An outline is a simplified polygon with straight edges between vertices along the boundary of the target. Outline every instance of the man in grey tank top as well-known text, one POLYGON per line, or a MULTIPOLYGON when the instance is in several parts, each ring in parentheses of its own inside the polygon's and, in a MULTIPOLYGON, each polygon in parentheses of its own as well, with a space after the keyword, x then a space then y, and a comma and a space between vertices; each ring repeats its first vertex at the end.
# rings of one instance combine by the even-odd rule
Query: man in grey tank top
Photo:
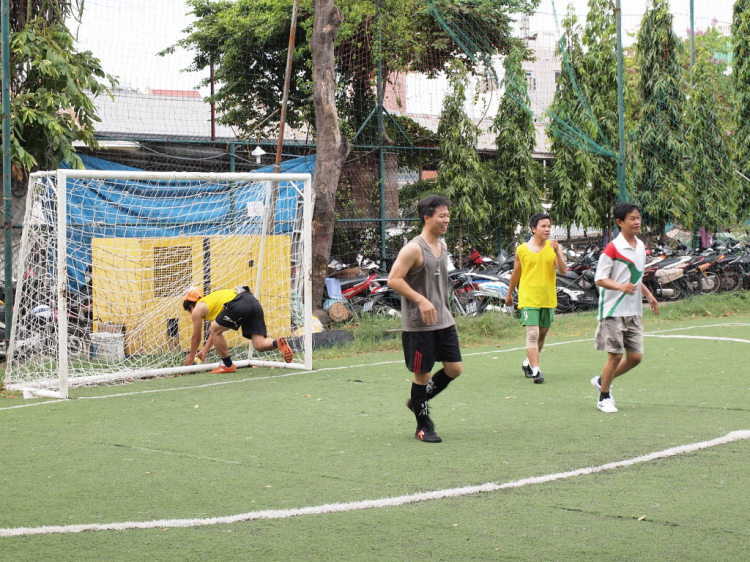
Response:
POLYGON ((436 433, 428 411, 428 401, 447 387, 450 382, 462 373, 462 359, 454 319, 449 309, 450 285, 447 273, 448 257, 446 243, 440 238, 446 233, 450 220, 450 201, 445 197, 432 195, 419 202, 418 210, 422 226, 421 234, 402 247, 388 277, 388 285, 402 296, 402 341, 406 366, 413 375, 410 398, 406 404, 416 417, 417 427, 415 438, 424 442, 437 443, 443 441, 436 433), (438 361, 443 363, 443 368, 431 376, 434 365, 438 361))

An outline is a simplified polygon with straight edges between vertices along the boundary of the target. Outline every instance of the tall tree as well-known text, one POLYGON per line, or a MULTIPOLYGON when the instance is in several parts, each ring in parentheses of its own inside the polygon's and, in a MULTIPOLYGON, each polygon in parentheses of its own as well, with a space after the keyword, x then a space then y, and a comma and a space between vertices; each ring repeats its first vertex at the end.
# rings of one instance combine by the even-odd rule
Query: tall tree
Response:
MULTIPOLYGON (((733 111, 732 106, 733 84, 733 74, 730 70, 733 44, 732 38, 724 34, 716 25, 716 20, 705 30, 698 29, 694 30, 694 49, 696 64, 702 57, 708 63, 703 66, 701 79, 711 83, 713 91, 717 104, 715 108, 723 127, 730 131, 732 127, 733 111)), ((681 53, 680 62, 686 76, 690 73, 690 42, 688 29, 688 36, 682 40, 684 47, 681 53)), ((697 79, 694 74, 693 80, 697 79)))
POLYGON ((595 141, 599 150, 594 151, 590 171, 591 196, 590 203, 594 209, 593 226, 603 230, 609 228, 613 223, 611 212, 617 200, 618 189, 617 180, 617 165, 619 154, 617 51, 615 7, 613 0, 590 0, 583 40, 585 54, 583 58, 583 74, 586 78, 586 99, 589 105, 592 119, 588 124, 588 133, 595 141))
POLYGON ((563 33, 555 52, 561 61, 561 71, 552 103, 548 109, 549 123, 547 130, 555 160, 548 175, 549 181, 550 214, 555 224, 569 228, 574 225, 586 227, 594 225, 596 212, 592 200, 590 178, 593 166, 593 156, 591 152, 594 144, 587 134, 586 113, 583 108, 583 93, 579 87, 582 77, 583 51, 577 19, 571 6, 562 23, 563 33))
POLYGON ((471 232, 481 232, 485 230, 491 210, 491 205, 488 199, 488 186, 477 150, 479 128, 470 118, 465 111, 466 93, 468 82, 466 67, 461 60, 455 60, 449 73, 450 91, 444 101, 438 129, 438 136, 441 140, 439 151, 438 176, 438 190, 452 201, 451 212, 459 232, 457 243, 460 263, 463 258, 464 226, 471 232))
POLYGON ((737 0, 734 5, 732 27, 733 49, 733 63, 732 75, 734 86, 734 124, 733 137, 735 146, 734 155, 734 162, 737 171, 744 176, 738 184, 741 218, 745 219, 750 211, 750 0, 737 0))
POLYGON ((326 273, 333 236, 335 195, 342 167, 350 148, 349 141, 341 134, 336 103, 336 78, 334 54, 334 42, 342 21, 342 13, 335 4, 334 0, 315 0, 315 18, 311 42, 313 65, 313 92, 316 120, 316 128, 318 132, 316 165, 313 183, 313 190, 315 194, 315 206, 313 216, 313 303, 322 302, 326 273))
MULTIPOLYGON (((476 46, 485 50, 487 55, 506 53, 510 45, 512 13, 532 13, 539 0, 474 0, 470 2, 438 0, 380 0, 379 22, 376 0, 336 0, 343 18, 335 42, 338 109, 350 132, 358 129, 376 102, 373 88, 378 60, 382 62, 385 82, 392 73, 418 71, 432 77, 445 70, 454 58, 462 55, 471 69, 475 64, 474 53, 465 53, 465 36, 458 29, 463 27, 484 39, 476 46), (376 36, 380 27, 381 42, 376 36)), ((217 104, 220 123, 236 127, 243 133, 255 135, 274 130, 278 119, 277 109, 281 100, 292 0, 187 0, 197 20, 185 30, 185 37, 161 54, 168 54, 178 46, 195 52, 189 71, 199 71, 214 63, 218 90, 210 100, 217 104)), ((296 39, 295 70, 287 116, 291 125, 315 124, 311 97, 313 68, 309 65, 315 0, 301 0, 296 39)))
MULTIPOLYGON (((375 103, 374 86, 376 62, 382 62, 386 81, 390 72, 418 70, 436 76, 456 56, 465 55, 464 46, 451 30, 451 22, 462 20, 484 31, 487 54, 508 50, 511 33, 511 12, 531 12, 539 0, 474 0, 470 2, 438 0, 380 0, 380 25, 376 25, 376 0, 336 0, 335 7, 332 1, 302 0, 299 13, 293 84, 287 118, 291 126, 314 125, 317 142, 315 232, 315 247, 313 288, 316 301, 323 290, 323 277, 333 229, 333 207, 328 200, 335 193, 342 163, 350 145, 333 129, 351 132, 359 127, 367 109, 375 103), (316 38, 325 37, 331 47, 324 47, 316 38), (325 52, 326 69, 317 68, 325 52), (317 82, 324 76, 331 81, 326 86, 317 82), (317 25, 321 17, 327 22, 322 28, 317 25), (383 41, 375 40, 378 27, 383 41)), ((245 136, 258 136, 275 130, 282 91, 285 59, 292 0, 188 0, 198 21, 185 30, 186 36, 163 55, 178 46, 195 52, 191 70, 200 70, 213 63, 218 89, 210 100, 216 103, 221 123, 234 126, 245 136)))
POLYGON ((637 56, 640 67, 640 77, 638 87, 641 111, 636 132, 635 167, 635 192, 632 197, 640 204, 645 224, 661 237, 665 236, 666 223, 675 222, 690 227, 693 219, 694 200, 692 192, 685 179, 683 128, 683 113, 685 106, 685 96, 683 89, 682 69, 679 64, 679 54, 683 47, 673 29, 673 17, 670 12, 667 0, 653 0, 653 5, 647 9, 642 20, 637 42, 637 56))
POLYGON ((109 90, 116 82, 114 78, 104 73, 98 60, 89 51, 77 52, 74 47, 74 38, 64 22, 69 18, 80 17, 84 4, 65 0, 28 0, 24 2, 12 2, 9 21, 11 34, 10 40, 11 144, 12 175, 15 180, 23 180, 29 172, 39 169, 54 169, 64 160, 76 168, 82 165, 73 146, 73 141, 81 141, 91 148, 98 148, 94 135, 94 122, 99 121, 91 98, 103 94, 109 94, 109 90))
POLYGON ((687 112, 690 118, 690 125, 687 135, 687 142, 690 152, 689 180, 694 190, 696 199, 695 216, 695 225, 713 228, 737 223, 741 192, 737 188, 739 178, 733 171, 730 148, 727 133, 721 122, 718 111, 718 96, 713 78, 715 63, 711 62, 707 52, 699 52, 696 61, 693 78, 693 84, 687 112))
POLYGON ((508 246, 519 224, 525 225, 532 214, 542 210, 542 192, 539 184, 540 172, 540 164, 534 160, 533 155, 536 145, 536 132, 531 111, 525 70, 522 65, 524 54, 522 48, 516 46, 504 60, 504 91, 492 128, 496 135, 495 143, 497 150, 496 173, 495 177, 497 205, 495 209, 495 216, 500 227, 500 236, 502 244, 508 246))
MULTIPOLYGON (((214 79, 217 87, 215 94, 205 100, 216 104, 218 123, 235 127, 247 136, 264 136, 277 130, 282 99, 290 31, 293 0, 187 0, 195 21, 183 31, 186 35, 173 46, 161 51, 161 55, 171 54, 178 47, 194 52, 192 63, 186 71, 197 72, 214 65, 214 79)), ((290 83, 286 118, 289 125, 295 127, 314 122, 313 104, 308 86, 312 79, 312 67, 304 62, 311 59, 308 31, 300 23, 312 24, 312 0, 307 0, 300 12, 299 22, 296 28, 293 78, 290 83)), ((211 78, 205 78, 199 85, 207 86, 211 78)))

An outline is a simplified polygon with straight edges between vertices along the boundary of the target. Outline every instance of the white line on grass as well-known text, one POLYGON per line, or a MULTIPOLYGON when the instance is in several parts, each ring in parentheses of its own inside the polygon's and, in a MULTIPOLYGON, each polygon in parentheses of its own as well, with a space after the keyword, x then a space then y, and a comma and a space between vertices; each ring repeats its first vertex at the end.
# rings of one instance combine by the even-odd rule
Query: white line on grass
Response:
POLYGON ((744 339, 735 338, 719 337, 701 336, 683 335, 670 335, 648 334, 644 334, 645 337, 679 339, 696 339, 718 341, 725 341, 745 343, 750 343, 750 340, 744 339))
POLYGON ((32 535, 94 531, 163 528, 174 528, 236 523, 255 520, 280 519, 299 516, 338 513, 375 508, 394 507, 406 504, 477 494, 552 482, 578 476, 583 476, 692 452, 702 449, 750 438, 750 430, 732 431, 726 436, 706 441, 671 448, 626 460, 570 471, 523 479, 501 484, 491 482, 480 485, 440 490, 375 500, 368 500, 280 510, 263 510, 223 517, 187 519, 172 519, 101 524, 6 528, 0 528, 0 537, 27 536, 32 535))
MULTIPOLYGON (((174 387, 95 396, 79 397, 75 400, 93 400, 124 397, 145 394, 199 389, 217 386, 274 379, 324 372, 404 363, 402 359, 390 361, 335 367, 328 367, 306 371, 297 371, 281 374, 248 378, 232 381, 224 381, 192 386, 174 387)), ((749 323, 730 322, 726 323, 676 328, 644 333, 644 336, 657 337, 686 337, 684 336, 662 336, 658 335, 667 332, 716 327, 727 327, 736 326, 743 327, 750 326, 749 323)), ((36 406, 41 406, 70 401, 64 400, 47 400, 47 401, 16 405, 0 408, 0 411, 36 406)), ((463 354, 464 357, 468 357, 519 351, 525 351, 525 347, 510 348, 463 354)), ((560 342, 546 343, 546 347, 565 345, 593 341, 593 337, 560 342)), ((686 336, 700 339, 717 340, 726 338, 702 336, 686 336)), ((750 343, 748 340, 732 340, 734 341, 750 343)))

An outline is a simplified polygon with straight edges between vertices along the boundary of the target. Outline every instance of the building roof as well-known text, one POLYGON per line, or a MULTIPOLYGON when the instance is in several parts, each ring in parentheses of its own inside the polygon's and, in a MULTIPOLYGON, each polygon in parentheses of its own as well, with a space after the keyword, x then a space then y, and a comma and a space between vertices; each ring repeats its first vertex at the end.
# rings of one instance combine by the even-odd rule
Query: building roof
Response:
MULTIPOLYGON (((115 90, 112 98, 104 94, 92 99, 101 121, 95 124, 95 131, 98 136, 127 139, 140 138, 162 138, 176 140, 211 140, 211 105, 203 99, 198 91, 185 90, 147 89, 146 93, 123 90, 115 90)), ((234 128, 215 123, 215 135, 217 139, 230 140, 241 140, 234 128)), ((285 140, 299 141, 308 139, 310 135, 308 131, 285 127, 285 140)))

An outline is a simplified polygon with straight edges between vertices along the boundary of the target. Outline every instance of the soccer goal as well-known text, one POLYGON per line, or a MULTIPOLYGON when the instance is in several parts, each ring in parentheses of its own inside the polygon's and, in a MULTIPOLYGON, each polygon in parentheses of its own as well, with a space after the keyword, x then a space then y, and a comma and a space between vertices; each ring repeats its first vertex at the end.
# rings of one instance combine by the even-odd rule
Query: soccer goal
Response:
POLYGON ((235 364, 312 369, 312 327, 311 249, 312 195, 310 174, 222 173, 214 174, 63 170, 31 174, 29 185, 18 267, 18 281, 5 378, 6 388, 20 390, 28 397, 35 395, 68 398, 68 388, 195 372, 217 367, 219 359, 213 350, 204 365, 184 366, 193 324, 181 303, 191 286, 210 291, 248 286, 263 306, 269 338, 286 337, 295 352, 292 363, 285 364, 278 351, 258 353, 237 331, 226 335, 235 364))

